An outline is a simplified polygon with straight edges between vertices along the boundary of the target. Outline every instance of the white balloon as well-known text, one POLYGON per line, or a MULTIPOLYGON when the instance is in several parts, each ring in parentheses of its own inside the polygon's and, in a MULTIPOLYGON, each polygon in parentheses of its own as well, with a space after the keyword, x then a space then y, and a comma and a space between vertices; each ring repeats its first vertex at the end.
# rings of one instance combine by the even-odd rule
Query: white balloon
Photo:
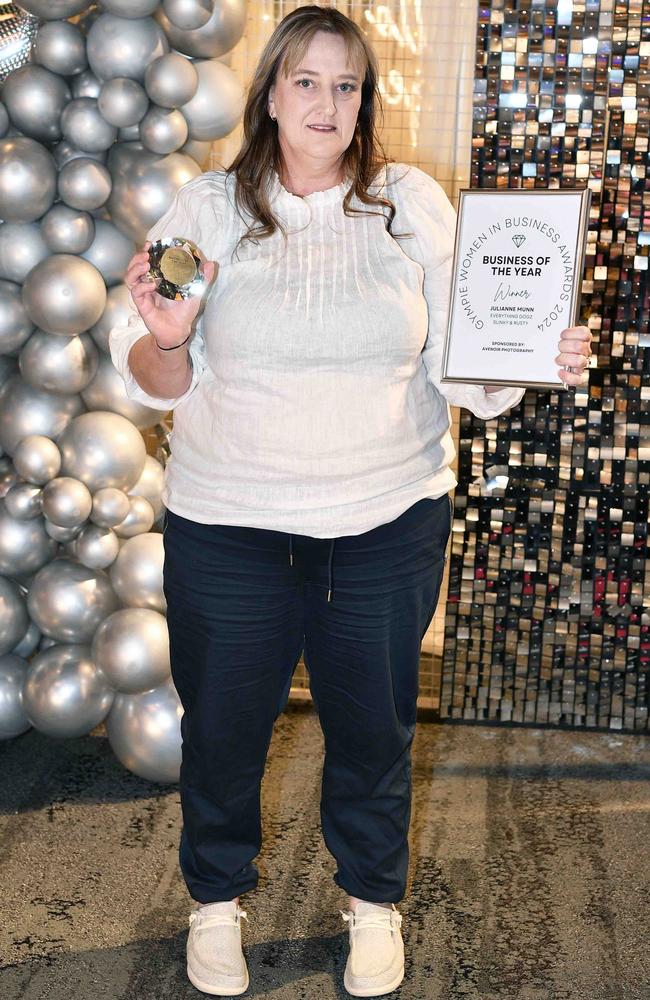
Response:
POLYGON ((123 604, 132 607, 146 607, 162 612, 166 611, 166 602, 163 590, 163 570, 164 554, 162 534, 150 532, 128 539, 124 542, 117 557, 110 570, 110 579, 114 590, 123 604))
POLYGON ((145 75, 145 86, 147 94, 156 105, 169 108, 177 108, 189 101, 194 95, 198 86, 198 76, 194 64, 187 58, 177 53, 169 53, 153 61, 147 68, 145 75))
POLYGON ((39 570, 34 579, 27 598, 29 614, 43 633, 61 642, 89 642, 100 622, 117 608, 118 602, 105 573, 88 568, 68 558, 56 558, 39 570))
POLYGON ((61 454, 55 442, 47 437, 40 435, 31 435, 22 439, 15 449, 14 456, 14 466, 19 475, 24 479, 33 484, 42 485, 58 475, 61 465, 61 454))
POLYGON ((114 486, 121 489, 129 489, 139 478, 144 467, 146 451, 142 436, 132 423, 122 416, 113 412, 97 411, 82 414, 71 421, 59 440, 59 444, 63 457, 62 470, 64 474, 80 479, 93 493, 104 486, 114 486))
POLYGON ((48 255, 51 248, 48 248, 37 223, 16 223, 6 222, 0 225, 0 278, 21 284, 31 269, 48 255))
POLYGON ((28 670, 28 664, 20 655, 10 654, 0 657, 0 739, 8 739, 16 737, 31 728, 31 724, 24 710, 22 694, 24 685, 28 670))
POLYGON ((245 99, 243 88, 234 72, 217 59, 199 60, 195 63, 199 79, 199 85, 193 98, 181 108, 182 112, 188 123, 190 138, 200 140, 215 140, 228 135, 235 127, 243 114, 245 99))
POLYGON ((137 775, 150 781, 163 782, 176 782, 179 778, 181 758, 181 744, 180 721, 184 712, 172 681, 168 682, 153 690, 139 694, 116 694, 112 709, 106 721, 107 736, 113 751, 124 766, 137 775))
POLYGON ((88 733, 104 720, 113 703, 114 693, 103 674, 92 661, 89 647, 84 645, 59 645, 39 653, 33 660, 28 672, 23 691, 23 706, 30 721, 38 730, 52 737, 77 737, 88 733))
POLYGON ((143 608, 125 608, 115 612, 101 623, 94 636, 92 646, 92 657, 105 674, 112 686, 121 692, 130 693, 143 692, 157 687, 170 678, 169 636, 165 617, 156 611, 143 608))
POLYGON ((38 264, 28 275, 23 286, 22 298, 32 322, 47 332, 71 336, 76 335, 88 329, 101 317, 106 303, 106 288, 101 276, 95 267, 87 261, 71 254, 53 254, 38 264))

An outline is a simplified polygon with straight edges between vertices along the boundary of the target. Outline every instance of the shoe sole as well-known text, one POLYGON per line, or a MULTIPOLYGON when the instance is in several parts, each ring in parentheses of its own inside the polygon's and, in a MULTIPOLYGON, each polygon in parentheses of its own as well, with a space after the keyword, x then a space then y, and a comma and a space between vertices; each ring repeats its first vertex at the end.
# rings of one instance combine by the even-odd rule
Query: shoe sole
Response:
POLYGON ((395 979, 387 984, 385 984, 380 987, 355 987, 350 983, 346 972, 344 975, 344 985, 347 992, 354 996, 364 997, 381 996, 391 992, 397 988, 403 980, 404 976, 404 968, 402 968, 395 979))
POLYGON ((236 996, 242 994, 248 989, 249 983, 249 978, 248 971, 246 971, 246 978, 243 986, 234 988, 216 986, 208 983, 202 980, 193 973, 188 964, 187 969, 187 975, 189 980, 199 990, 210 995, 223 996, 236 996))

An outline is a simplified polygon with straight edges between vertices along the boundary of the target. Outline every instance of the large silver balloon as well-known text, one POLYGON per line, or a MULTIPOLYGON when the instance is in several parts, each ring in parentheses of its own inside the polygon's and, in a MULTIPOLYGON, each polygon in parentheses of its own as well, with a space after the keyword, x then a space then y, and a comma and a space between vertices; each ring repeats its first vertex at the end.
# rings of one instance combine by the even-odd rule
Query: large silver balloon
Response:
POLYGON ((93 662, 88 645, 57 645, 39 653, 33 660, 29 669, 23 691, 23 706, 30 721, 38 730, 52 737, 78 737, 88 733, 104 720, 113 703, 114 693, 104 675, 93 662))
MULTIPOLYGON (((91 215, 87 212, 76 209, 62 203, 57 203, 49 211, 40 222, 40 233, 47 252, 56 253, 83 254, 90 246, 93 241, 95 233, 95 224, 91 215)), ((2 258, 2 232, 0 228, 0 262, 2 258)), ((33 266, 39 262, 35 260, 33 266)))
POLYGON ((113 487, 106 487, 96 491, 93 497, 93 505, 90 519, 95 525, 105 528, 112 528, 124 521, 130 510, 130 503, 128 495, 123 491, 113 487))
POLYGON ((95 237, 91 245, 83 254, 83 258, 87 260, 97 268, 107 286, 111 286, 121 282, 126 272, 128 263, 136 250, 135 243, 118 229, 112 222, 98 219, 95 223, 95 237))
POLYGON ((128 19, 146 17, 153 13, 158 6, 160 0, 102 0, 102 8, 108 12, 128 19))
POLYGON ((89 97, 97 99, 102 89, 102 81, 90 70, 86 70, 73 78, 70 82, 71 93, 73 98, 89 97))
POLYGON ((124 380, 114 367, 109 356, 102 353, 99 358, 97 371, 93 379, 82 392, 83 400, 89 410, 109 410, 120 414, 141 429, 149 428, 160 422, 165 415, 165 411, 154 409, 127 396, 124 380))
POLYGON ((116 139, 117 133, 116 128, 104 119, 100 113, 97 100, 85 97, 72 100, 66 106, 61 116, 61 129, 64 137, 80 149, 87 151, 100 151, 108 149, 116 139))
POLYGON ((45 517, 51 522, 57 526, 70 529, 79 527, 87 521, 92 508, 92 497, 87 487, 80 481, 71 477, 62 476, 52 480, 43 488, 42 497, 42 511, 45 517))
POLYGON ((115 534, 121 538, 129 538, 150 531, 154 523, 154 513, 153 508, 147 499, 141 496, 132 496, 130 502, 130 509, 125 519, 119 524, 115 526, 115 534))
POLYGON ((154 689, 170 678, 169 636, 165 617, 156 611, 143 608, 125 608, 115 612, 101 623, 96 632, 92 644, 92 657, 105 674, 113 687, 123 693, 136 693, 154 689))
POLYGON ((13 376, 2 388, 0 395, 0 444, 8 454, 12 455, 20 441, 25 437, 35 434, 57 439, 66 427, 72 418, 83 412, 84 406, 80 397, 75 394, 52 393, 32 387, 19 376, 13 376))
POLYGON ((106 303, 106 288, 101 276, 95 267, 87 261, 70 254, 53 254, 37 265, 28 275, 23 286, 23 302, 32 321, 42 329, 52 333, 73 336, 85 331, 101 317, 106 303))
MULTIPOLYGON (((172 48, 189 56, 209 59, 220 56, 230 51, 242 37, 246 21, 246 0, 221 0, 214 4, 213 12, 205 24, 193 30, 184 30, 174 25, 167 14, 167 7, 156 12, 156 19, 163 28, 172 48)), ((180 0, 177 0, 176 6, 180 5, 180 0)))
POLYGON ((37 36, 33 50, 33 57, 36 62, 53 72, 65 76, 70 76, 81 73, 87 66, 84 35, 76 25, 68 21, 62 20, 55 20, 41 26, 37 36))
POLYGON ((30 336, 34 328, 23 302, 20 286, 11 282, 0 280, 0 352, 6 354, 18 351, 30 336))
POLYGON ((151 17, 126 18, 107 13, 97 18, 90 29, 87 40, 87 54, 91 69, 100 79, 105 80, 117 77, 129 77, 142 81, 149 63, 169 50, 169 44, 161 27, 151 17))
POLYGON ((58 443, 63 457, 62 470, 64 474, 80 479, 93 493, 102 487, 113 486, 122 489, 129 489, 139 478, 144 467, 146 452, 142 436, 131 422, 117 413, 98 411, 82 414, 71 421, 58 443))
POLYGON ((101 571, 93 570, 67 558, 56 558, 39 570, 34 579, 27 598, 29 615, 43 633, 61 642, 81 643, 90 641, 100 622, 118 608, 118 601, 106 575, 101 571))
POLYGON ((47 246, 37 223, 14 223, 6 222, 0 226, 0 278, 21 284, 31 269, 48 255, 51 249, 47 246))
POLYGON ((40 516, 42 511, 42 492, 41 488, 30 483, 24 482, 17 482, 5 495, 5 504, 7 512, 12 518, 23 519, 31 519, 40 516))
POLYGON ((192 158, 175 152, 163 157, 138 150, 120 150, 117 144, 109 153, 109 167, 113 175, 113 188, 108 203, 108 208, 116 225, 139 244, 143 242, 149 229, 164 213, 171 204, 178 189, 202 172, 192 158))
POLYGON ((188 125, 181 111, 154 106, 147 113, 140 124, 139 134, 143 145, 150 151, 163 155, 176 151, 184 144, 188 136, 188 125))
POLYGON ((41 217, 52 205, 56 192, 56 167, 54 159, 45 147, 33 139, 22 136, 0 139, 0 217, 6 222, 31 222, 41 217))
POLYGON ((58 475, 61 465, 61 454, 55 442, 46 436, 38 435, 31 435, 22 439, 15 449, 13 459, 15 468, 19 475, 28 482, 37 485, 43 485, 58 475))
POLYGON ((163 590, 163 567, 164 555, 162 534, 150 532, 133 537, 124 542, 117 557, 110 570, 110 577, 113 588, 124 605, 134 607, 145 607, 162 612, 166 611, 166 602, 163 590))
POLYGON ((29 623, 25 602, 19 588, 13 581, 0 576, 0 657, 12 650, 24 635, 27 630, 29 623))
POLYGON ((20 370, 24 380, 34 387, 64 394, 81 392, 92 380, 97 370, 98 362, 98 349, 88 333, 73 337, 63 337, 36 329, 22 349, 19 358, 20 370))
POLYGON ((117 757, 126 768, 135 774, 147 780, 164 783, 175 782, 179 780, 181 757, 181 744, 180 723, 183 711, 178 695, 170 680, 154 690, 139 694, 117 694, 106 722, 107 733, 110 745, 117 757))
POLYGON ((0 739, 8 739, 13 738, 27 731, 32 726, 23 707, 23 688, 28 670, 28 664, 20 655, 10 654, 0 657, 0 739))
POLYGON ((135 80, 128 78, 117 77, 103 82, 98 100, 98 107, 105 120, 115 126, 122 128, 138 124, 145 114, 149 105, 149 100, 143 86, 135 80))
POLYGON ((183 153, 192 157, 202 169, 207 169, 209 164, 212 146, 211 141, 201 141, 192 139, 186 142, 179 152, 183 153))
POLYGON ((94 569, 106 569, 113 563, 119 552, 120 545, 118 537, 112 529, 92 524, 87 524, 82 529, 74 543, 74 557, 85 566, 94 569))
POLYGON ((193 98, 181 108, 188 123, 190 137, 199 140, 214 140, 226 136, 234 129, 241 117, 244 107, 244 92, 242 86, 234 72, 217 59, 196 61, 195 65, 199 78, 199 85, 193 98))
POLYGON ((24 520, 12 518, 7 512, 4 500, 0 500, 0 573, 16 577, 39 570, 52 558, 56 550, 56 542, 48 536, 45 531, 43 518, 24 520))
POLYGON ((194 95, 198 86, 198 75, 192 62, 178 53, 169 53, 157 59, 148 66, 145 75, 145 86, 147 94, 156 105, 168 108, 177 108, 189 101, 194 95))
POLYGON ((147 455, 144 468, 141 476, 137 483, 129 490, 129 495, 145 496, 153 508, 155 521, 158 521, 164 509, 163 505, 162 494, 164 483, 164 469, 160 462, 151 455, 147 455))
POLYGON ((165 14, 174 26, 186 31, 200 28, 208 22, 214 10, 214 0, 163 0, 163 9, 165 14))
POLYGON ((89 0, 23 0, 20 6, 25 10, 36 16, 45 20, 55 20, 64 19, 80 13, 86 9, 89 5, 89 0))
POLYGON ((28 658, 38 647, 41 638, 41 634, 34 622, 30 622, 26 633, 12 651, 13 654, 19 657, 28 658))
POLYGON ((6 79, 9 75, 29 61, 31 47, 38 28, 38 19, 13 4, 3 4, 4 9, 0 23, 0 83, 6 79))
POLYGON ((111 329, 115 326, 127 323, 132 312, 129 290, 126 285, 119 284, 109 289, 105 309, 101 318, 89 331, 94 341, 101 350, 108 354, 110 350, 108 337, 111 329))
POLYGON ((39 65, 29 64, 10 74, 3 87, 2 97, 12 122, 18 130, 34 139, 46 142, 53 142, 61 137, 60 120, 65 107, 70 98, 70 91, 65 81, 58 75, 39 65))
POLYGON ((102 164, 86 156, 69 159, 62 167, 58 179, 58 188, 61 199, 70 207, 83 210, 91 211, 105 204, 111 192, 112 182, 109 170, 102 164))

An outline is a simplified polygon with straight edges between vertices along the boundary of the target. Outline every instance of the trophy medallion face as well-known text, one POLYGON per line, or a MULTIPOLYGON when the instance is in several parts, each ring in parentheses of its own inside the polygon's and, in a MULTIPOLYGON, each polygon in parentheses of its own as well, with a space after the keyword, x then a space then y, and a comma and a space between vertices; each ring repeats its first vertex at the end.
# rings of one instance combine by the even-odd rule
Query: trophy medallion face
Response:
POLYGON ((166 249, 161 256, 159 267, 164 278, 172 284, 179 286, 187 285, 196 278, 198 270, 195 259, 190 250, 183 247, 172 246, 166 249))
POLYGON ((185 299, 192 296, 201 295, 205 287, 205 279, 200 270, 200 264, 203 258, 196 245, 189 240, 178 237, 167 237, 152 243, 148 251, 150 269, 149 276, 158 280, 157 292, 164 297, 173 300, 185 299))

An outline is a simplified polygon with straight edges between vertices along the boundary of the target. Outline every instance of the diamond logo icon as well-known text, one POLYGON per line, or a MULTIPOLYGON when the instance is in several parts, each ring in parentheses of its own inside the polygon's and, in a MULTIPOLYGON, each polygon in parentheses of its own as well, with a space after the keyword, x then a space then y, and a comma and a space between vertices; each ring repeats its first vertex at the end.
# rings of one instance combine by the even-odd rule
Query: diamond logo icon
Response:
POLYGON ((511 237, 513 241, 518 248, 522 245, 525 240, 525 235, 521 234, 516 234, 511 237))

